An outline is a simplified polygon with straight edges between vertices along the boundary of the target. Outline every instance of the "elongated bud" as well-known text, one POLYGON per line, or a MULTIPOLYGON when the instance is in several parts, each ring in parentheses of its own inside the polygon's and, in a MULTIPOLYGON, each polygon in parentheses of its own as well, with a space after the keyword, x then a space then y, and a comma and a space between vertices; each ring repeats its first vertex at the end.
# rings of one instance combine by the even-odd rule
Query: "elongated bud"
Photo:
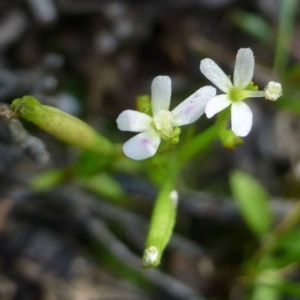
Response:
POLYGON ((159 265, 164 250, 170 240, 175 222, 177 208, 178 198, 178 194, 176 190, 174 190, 174 182, 168 181, 162 188, 156 200, 154 209, 152 214, 150 226, 148 233, 145 250, 144 250, 142 267, 144 268, 155 267, 159 265))
POLYGON ((38 100, 31 96, 24 96, 23 98, 17 99, 12 102, 11 107, 12 111, 17 115, 33 123, 42 129, 59 139, 69 144, 104 155, 110 155, 114 154, 115 148, 111 142, 96 132, 92 127, 75 117, 51 106, 42 105, 38 100))

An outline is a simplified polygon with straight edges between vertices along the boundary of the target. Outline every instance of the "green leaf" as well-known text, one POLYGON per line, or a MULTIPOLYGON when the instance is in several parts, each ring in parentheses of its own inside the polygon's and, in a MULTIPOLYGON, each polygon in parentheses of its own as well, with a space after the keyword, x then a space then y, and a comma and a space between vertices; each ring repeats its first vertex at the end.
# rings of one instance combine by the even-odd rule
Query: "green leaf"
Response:
POLYGON ((234 23, 241 28, 253 36, 260 40, 270 44, 274 41, 272 30, 271 28, 265 20, 261 16, 240 10, 236 11, 232 14, 232 15, 234 23))
POLYGON ((290 299, 300 299, 300 284, 295 282, 289 281, 284 279, 280 273, 272 270, 268 270, 270 271, 265 271, 260 274, 256 279, 254 284, 255 288, 254 289, 253 296, 250 300, 262 300, 260 299, 269 300, 282 299, 282 296, 289 295, 295 297, 290 299))
POLYGON ((279 300, 281 296, 281 292, 279 288, 278 290, 278 285, 282 284, 282 279, 279 273, 275 271, 271 270, 266 270, 268 271, 261 272, 256 279, 254 283, 254 286, 252 295, 251 300, 279 300))
POLYGON ((282 283, 278 285, 278 289, 280 289, 281 290, 283 294, 290 295, 296 297, 295 299, 299 299, 300 297, 300 284, 298 283, 293 282, 289 281, 283 281, 282 283))
POLYGON ((299 261, 300 259, 300 230, 298 229, 287 233, 276 241, 272 249, 263 257, 259 263, 260 269, 266 269, 271 268, 275 269, 280 269, 299 261))
POLYGON ((43 191, 52 189, 62 183, 65 178, 65 171, 60 169, 54 169, 42 173, 33 178, 31 182, 31 188, 35 191, 43 191))
POLYGON ((261 237, 265 234, 269 232, 272 224, 272 216, 271 209, 269 203, 269 196, 267 192, 259 182, 251 176, 243 172, 239 171, 236 171, 231 174, 230 179, 230 184, 232 192, 238 207, 246 222, 251 229, 257 236, 261 237))

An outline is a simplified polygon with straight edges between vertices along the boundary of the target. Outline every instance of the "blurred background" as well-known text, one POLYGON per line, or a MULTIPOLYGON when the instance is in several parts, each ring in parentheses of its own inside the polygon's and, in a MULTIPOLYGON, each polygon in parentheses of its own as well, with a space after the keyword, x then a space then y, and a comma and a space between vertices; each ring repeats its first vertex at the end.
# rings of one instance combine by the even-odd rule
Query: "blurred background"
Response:
MULTIPOLYGON (((273 70, 281 0, 125 0, 121 1, 79 0, 0 0, 0 100, 2 104, 0 126, 0 299, 32 300, 159 299, 246 299, 247 292, 240 280, 241 267, 259 243, 244 222, 231 198, 228 176, 233 169, 242 169, 258 179, 272 197, 272 208, 278 221, 292 208, 293 199, 299 198, 300 162, 300 125, 298 100, 300 71, 298 64, 300 42, 298 35, 294 35, 291 45, 287 44, 285 68, 273 70), (275 104, 261 99, 246 100, 254 114, 253 128, 243 144, 234 149, 224 148, 218 140, 184 168, 185 179, 181 184, 178 219, 174 236, 159 268, 154 270, 141 270, 141 257, 152 207, 157 190, 145 176, 112 171, 113 182, 108 178, 101 178, 100 185, 115 184, 116 195, 106 194, 104 188, 96 188, 99 181, 83 180, 81 175, 95 175, 99 167, 96 157, 64 144, 32 125, 22 121, 24 128, 4 118, 6 107, 14 98, 32 94, 44 104, 53 106, 79 117, 115 142, 122 143, 133 135, 116 130, 116 118, 125 109, 135 109, 136 96, 150 93, 151 82, 156 75, 167 75, 171 77, 173 90, 172 103, 173 107, 203 85, 210 84, 199 70, 200 60, 208 56, 218 63, 227 74, 232 74, 237 49, 249 47, 254 51, 256 61, 254 81, 261 89, 271 80, 282 82, 287 95, 275 104), (38 189, 32 189, 32 179, 45 172, 49 175, 38 189), (64 170, 63 177, 58 177, 50 170, 64 170), (47 186, 47 179, 60 183, 47 186), (121 205, 116 199, 120 194, 123 201, 121 205)), ((215 122, 202 117, 195 130, 203 130, 215 122)), ((294 31, 299 32, 299 18, 296 18, 294 31)), ((300 273, 297 269, 291 276, 297 281, 300 273)), ((294 32, 288 32, 286 38, 292 37, 294 32)))

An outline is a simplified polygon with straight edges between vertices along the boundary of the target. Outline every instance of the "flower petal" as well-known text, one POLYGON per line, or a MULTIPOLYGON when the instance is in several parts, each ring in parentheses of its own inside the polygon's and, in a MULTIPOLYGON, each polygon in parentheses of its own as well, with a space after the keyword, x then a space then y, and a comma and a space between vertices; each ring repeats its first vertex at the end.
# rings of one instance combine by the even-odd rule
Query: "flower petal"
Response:
POLYGON ((201 88, 194 93, 185 100, 179 104, 176 108, 172 110, 172 114, 175 122, 174 123, 175 126, 180 126, 189 124, 194 122, 205 112, 205 108, 208 101, 216 95, 216 89, 211 86, 206 86, 201 88))
POLYGON ((140 160, 145 159, 154 155, 156 152, 160 143, 161 139, 160 135, 158 134, 153 130, 148 130, 150 131, 143 132, 135 136, 127 141, 123 146, 123 150, 126 156, 132 159, 136 160, 140 160))
POLYGON ((206 58, 201 61, 200 66, 200 70, 203 74, 205 76, 213 83, 222 91, 226 94, 233 85, 229 78, 217 64, 212 60, 208 58, 206 58))
POLYGON ((148 130, 151 128, 152 118, 148 115, 137 111, 131 110, 125 110, 118 116, 117 121, 117 125, 120 130, 125 131, 140 132, 148 130))
POLYGON ((232 102, 229 99, 227 94, 222 94, 217 96, 216 96, 209 100, 206 106, 205 111, 207 118, 211 118, 213 116, 217 113, 229 106, 232 102))
POLYGON ((253 76, 254 70, 254 58, 252 50, 249 48, 243 48, 238 50, 238 52, 236 56, 235 69, 234 67, 233 81, 234 85, 240 88, 244 89, 251 81, 253 76))
POLYGON ((153 117, 160 110, 169 110, 171 95, 171 81, 170 77, 166 76, 158 76, 156 77, 155 77, 152 83, 151 90, 151 97, 152 105, 153 117))
POLYGON ((237 136, 241 136, 241 137, 245 136, 250 132, 252 125, 252 117, 253 115, 251 110, 248 105, 247 105, 243 102, 239 102, 237 103, 233 103, 231 109, 231 117, 232 129, 237 136))

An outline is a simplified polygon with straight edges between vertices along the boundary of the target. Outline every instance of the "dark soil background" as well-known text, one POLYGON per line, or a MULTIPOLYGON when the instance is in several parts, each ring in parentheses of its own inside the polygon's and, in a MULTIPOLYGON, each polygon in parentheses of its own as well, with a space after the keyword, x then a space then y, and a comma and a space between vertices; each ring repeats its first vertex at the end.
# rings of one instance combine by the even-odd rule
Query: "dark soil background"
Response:
MULTIPOLYGON (((242 263, 258 244, 241 219, 231 199, 227 180, 229 172, 235 168, 247 171, 260 180, 274 198, 273 207, 279 220, 289 209, 291 203, 282 199, 298 196, 300 148, 299 135, 300 119, 287 111, 280 111, 268 101, 248 100, 254 114, 254 124, 251 133, 236 150, 224 149, 218 142, 207 152, 196 158, 185 168, 186 184, 181 194, 176 233, 158 270, 142 270, 140 258, 143 250, 148 222, 156 190, 147 180, 120 174, 113 174, 128 194, 129 209, 116 206, 83 189, 73 181, 66 180, 59 188, 44 192, 32 192, 29 186, 31 179, 41 172, 55 168, 64 168, 73 163, 79 155, 79 150, 65 145, 30 124, 23 122, 30 135, 20 142, 14 134, 10 120, 0 119, 0 300, 28 300, 165 299, 245 299, 245 293, 237 279, 242 263)), ((270 80, 276 80, 271 69, 274 56, 274 46, 263 42, 245 32, 238 25, 241 11, 264 17, 276 34, 279 1, 221 0, 131 0, 125 1, 77 0, 0 0, 0 102, 9 104, 15 98, 30 95, 37 97, 42 103, 55 106, 79 117, 116 142, 124 142, 130 135, 117 131, 115 119, 125 109, 134 107, 137 95, 149 93, 152 79, 158 75, 168 75, 172 78, 174 102, 179 102, 208 81, 199 72, 199 61, 206 56, 212 58, 231 74, 237 49, 250 46, 256 56, 255 83, 262 87, 270 80)), ((214 121, 204 119, 198 124, 200 131, 214 121)), ((295 38, 292 61, 297 59, 297 45, 299 41, 295 38)))

